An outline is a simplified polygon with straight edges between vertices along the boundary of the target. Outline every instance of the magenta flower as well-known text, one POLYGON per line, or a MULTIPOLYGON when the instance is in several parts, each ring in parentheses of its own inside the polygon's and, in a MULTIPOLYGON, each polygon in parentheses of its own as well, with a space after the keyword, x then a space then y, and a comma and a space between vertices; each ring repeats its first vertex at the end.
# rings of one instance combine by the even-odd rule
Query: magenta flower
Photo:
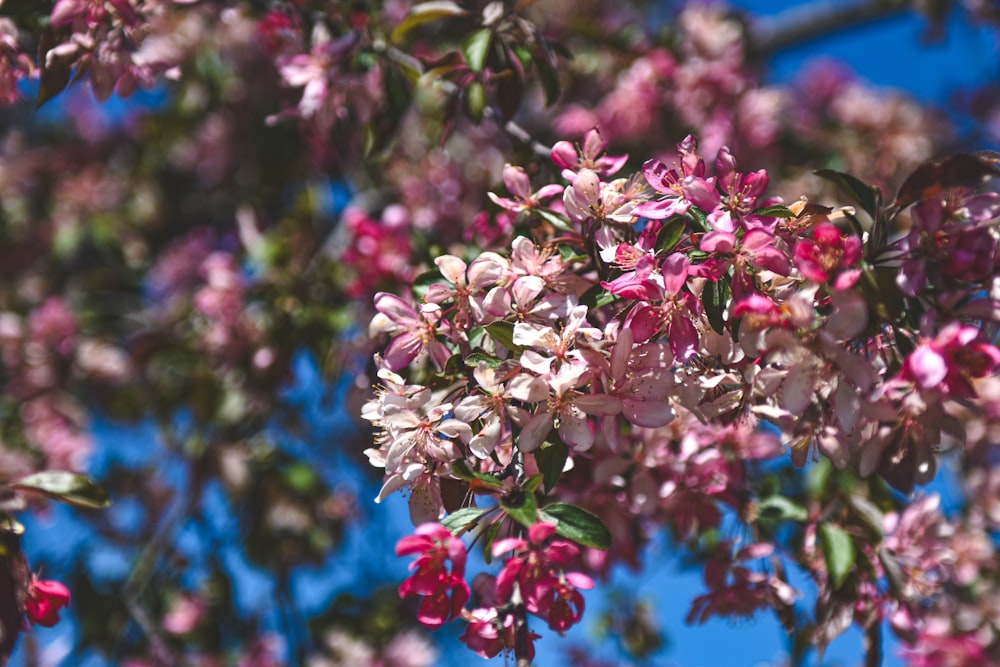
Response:
POLYGON ((967 398, 975 397, 976 393, 971 383, 972 378, 986 377, 1000 369, 1000 350, 990 343, 979 341, 979 330, 975 327, 952 323, 945 327, 934 339, 921 343, 907 358, 901 371, 901 378, 914 382, 921 390, 936 389, 944 394, 967 398))
POLYGON ((496 581, 496 590, 499 601, 510 600, 516 585, 528 611, 546 620, 552 629, 562 632, 581 619, 584 608, 583 598, 577 589, 590 589, 594 584, 585 574, 575 572, 567 573, 562 569, 573 562, 580 552, 575 545, 563 540, 553 540, 556 528, 555 524, 540 522, 531 526, 528 531, 528 538, 508 538, 495 542, 492 551, 495 558, 508 551, 517 554, 507 560, 496 581))
POLYGON ((50 580, 40 580, 33 575, 28 585, 27 596, 24 603, 24 611, 28 621, 32 624, 47 627, 53 627, 59 620, 59 613, 62 608, 68 606, 70 602, 70 593, 67 587, 58 581, 50 580))
POLYGON ((681 159, 680 165, 669 168, 657 159, 650 160, 643 164, 642 172, 650 186, 665 197, 639 205, 636 209, 636 214, 653 219, 664 219, 672 216, 685 214, 692 204, 683 187, 684 180, 689 177, 701 179, 705 173, 704 161, 696 152, 696 142, 690 134, 677 148, 681 159))
POLYGON ((459 616, 465 603, 469 599, 470 590, 463 578, 467 554, 465 545, 449 531, 438 523, 425 523, 416 528, 414 535, 401 538, 396 545, 396 556, 420 554, 409 568, 416 571, 399 587, 400 598, 415 595, 425 596, 419 607, 417 618, 420 623, 430 629, 436 629, 452 618, 459 616), (450 572, 446 562, 451 561, 450 572))
POLYGON ((803 276, 811 281, 822 284, 831 284, 835 290, 844 290, 854 286, 861 274, 861 269, 855 266, 862 259, 862 247, 861 240, 853 234, 842 236, 834 224, 824 223, 814 227, 812 239, 802 238, 796 244, 794 250, 795 265, 803 276))

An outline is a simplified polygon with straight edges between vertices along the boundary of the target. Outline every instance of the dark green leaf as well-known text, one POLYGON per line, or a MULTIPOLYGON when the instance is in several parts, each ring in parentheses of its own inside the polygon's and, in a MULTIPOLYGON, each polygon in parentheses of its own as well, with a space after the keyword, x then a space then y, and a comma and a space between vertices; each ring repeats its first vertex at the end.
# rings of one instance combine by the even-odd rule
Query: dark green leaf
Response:
POLYGON ((540 50, 534 59, 537 73, 545 95, 545 101, 546 107, 552 106, 559 98, 561 91, 561 86, 554 58, 550 52, 540 50))
POLYGON ((665 254, 671 252, 677 245, 683 236, 686 230, 686 219, 682 217, 674 217, 662 226, 658 233, 655 248, 656 252, 665 254))
POLYGON ((776 205, 758 209, 752 212, 757 216, 769 217, 792 218, 796 217, 795 213, 791 211, 788 207, 781 205, 776 205))
POLYGON ((556 533, 581 545, 601 550, 609 549, 611 542, 611 534, 600 518, 588 511, 576 506, 565 503, 555 503, 544 508, 540 514, 542 520, 556 520, 556 533))
POLYGON ((829 575, 831 585, 834 590, 839 589, 845 581, 853 566, 855 558, 855 548, 851 536, 842 528, 835 524, 824 522, 819 525, 818 534, 821 548, 829 575))
POLYGON ((707 282, 703 290, 702 299, 706 314, 713 329, 719 334, 723 334, 725 330, 725 321, 723 315, 726 308, 729 296, 729 287, 727 282, 723 278, 715 282, 707 282))
POLYGON ((868 185, 850 174, 829 169, 821 169, 813 172, 818 176, 835 184, 853 201, 869 214, 873 220, 877 219, 881 201, 881 193, 877 188, 868 185))
POLYGON ((853 509, 854 513, 869 530, 874 537, 879 539, 883 536, 884 528, 884 514, 872 501, 865 497, 855 494, 849 494, 847 497, 847 503, 853 509))
POLYGON ((71 61, 66 58, 53 58, 43 66, 40 76, 40 82, 36 102, 36 108, 41 107, 44 103, 57 95, 66 88, 70 80, 71 68, 71 61))
POLYGON ((501 521, 495 521, 488 526, 485 532, 483 546, 484 559, 487 565, 491 564, 492 560, 492 547, 500 528, 505 523, 501 521))
POLYGON ((539 487, 542 483, 543 479, 543 475, 539 474, 531 475, 523 484, 522 487, 526 492, 533 494, 539 487))
POLYGON ((55 500, 79 507, 96 508, 110 507, 111 501, 104 489, 86 475, 63 471, 44 471, 27 476, 10 484, 13 488, 36 491, 55 500))
POLYGON ((419 25, 442 18, 462 16, 468 12, 457 4, 448 0, 433 0, 421 3, 412 7, 408 15, 393 31, 391 38, 392 42, 397 42, 408 32, 419 25))
POLYGON ((471 470, 466 462, 462 460, 457 460, 452 462, 451 467, 453 474, 459 478, 468 482, 473 482, 484 485, 495 490, 504 490, 505 488, 502 482, 492 475, 471 470))
POLYGON ((692 205, 688 210, 688 213, 700 229, 700 231, 707 232, 712 231, 707 220, 707 215, 698 208, 692 205))
POLYGON ((580 303, 587 306, 591 309, 601 308, 616 301, 618 297, 607 291, 601 284, 596 284, 587 290, 580 298, 580 303))
POLYGON ((484 363, 494 370, 502 364, 502 361, 493 356, 479 352, 474 352, 467 356, 464 361, 465 365, 469 367, 476 368, 480 363, 484 363))
POLYGON ((462 51, 469 66, 475 72, 482 72, 489 52, 489 48, 492 40, 492 30, 484 28, 473 32, 464 42, 462 46, 462 51))
POLYGON ((503 320, 491 323, 485 327, 487 334, 495 341, 512 352, 518 353, 525 349, 521 346, 517 345, 513 342, 514 324, 503 320))
POLYGON ((506 512, 506 514, 525 527, 529 527, 536 523, 538 519, 538 513, 537 502, 533 494, 522 489, 516 489, 500 499, 501 508, 506 512))
POLYGON ((486 510, 474 507, 466 507, 449 514, 446 518, 441 521, 441 525, 445 527, 455 535, 458 536, 470 530, 480 519, 486 512, 486 510))
POLYGON ((561 442, 555 443, 545 443, 533 453, 537 466, 543 476, 545 492, 550 492, 555 487, 562 475, 569 452, 569 448, 561 442))
POLYGON ((804 507, 784 496, 778 495, 774 495, 762 500, 758 506, 761 518, 781 520, 790 520, 802 522, 808 520, 808 513, 804 507))

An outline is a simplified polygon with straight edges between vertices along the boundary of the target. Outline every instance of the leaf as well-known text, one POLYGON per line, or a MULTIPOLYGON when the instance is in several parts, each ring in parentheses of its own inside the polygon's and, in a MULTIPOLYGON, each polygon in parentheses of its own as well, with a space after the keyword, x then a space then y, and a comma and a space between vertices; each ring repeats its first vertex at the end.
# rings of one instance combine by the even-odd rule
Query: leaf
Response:
POLYGON ((441 521, 441 525, 445 527, 455 535, 459 536, 472 528, 486 512, 486 510, 474 507, 467 507, 458 510, 450 514, 441 521))
POLYGON ((498 368, 503 362, 499 359, 491 355, 480 352, 473 352, 467 356, 464 360, 465 365, 472 368, 476 368, 480 363, 484 363, 492 369, 498 368))
POLYGON ((569 451, 568 447, 560 441, 555 443, 545 443, 533 453, 538 469, 542 473, 545 491, 550 492, 557 484, 564 470, 569 451))
POLYGON ((581 295, 579 300, 581 304, 586 305, 592 310, 603 307, 615 302, 619 297, 607 291, 602 285, 598 283, 587 290, 581 295))
POLYGON ((468 465, 464 460, 454 460, 451 465, 451 469, 453 474, 461 479, 474 484, 501 491, 506 489, 502 482, 492 475, 471 470, 468 465))
POLYGON ((545 103, 546 107, 550 107, 558 100, 561 93, 561 86, 555 61, 554 55, 547 49, 540 49, 533 60, 536 67, 537 74, 545 95, 545 103))
POLYGON ((752 212, 756 216, 769 217, 792 218, 796 217, 795 213, 785 206, 781 205, 776 205, 758 209, 752 212))
POLYGON ((819 525, 819 537, 821 548, 827 567, 833 589, 839 589, 845 581, 854 563, 855 557, 855 548, 851 537, 841 526, 824 522, 819 525))
POLYGON ((688 210, 688 214, 699 227, 699 231, 708 232, 712 231, 707 219, 707 215, 705 213, 695 206, 691 206, 688 210))
POLYGON ((519 353, 524 350, 523 346, 518 345, 513 342, 514 324, 503 320, 486 325, 485 329, 488 335, 495 341, 512 352, 519 353))
POLYGON ((525 527, 529 527, 538 522, 538 511, 537 502, 534 495, 521 489, 516 489, 500 499, 500 505, 506 514, 525 527))
POLYGON ((877 219, 881 201, 881 193, 877 188, 868 185, 850 174, 829 169, 820 169, 813 172, 818 176, 835 184, 856 203, 871 216, 873 220, 877 219))
POLYGON ((556 533, 581 545, 601 550, 607 550, 611 544, 611 533, 600 518, 588 511, 574 505, 563 503, 557 503, 547 506, 539 513, 542 520, 556 520, 556 533))
POLYGON ((758 504, 758 508, 761 518, 779 520, 791 520, 801 522, 805 522, 808 518, 808 513, 806 509, 799 504, 784 496, 778 495, 774 495, 764 499, 758 504))
POLYGON ((683 236, 686 229, 686 220, 682 217, 674 217, 662 226, 657 235, 655 247, 656 252, 666 254, 672 251, 677 245, 683 236))
POLYGON ((561 231, 565 231, 570 229, 570 225, 566 219, 558 215, 543 209, 534 209, 534 212, 544 220, 548 222, 561 231))
POLYGON ((448 0, 433 0, 421 3, 412 7, 408 15, 392 32, 391 41, 398 42, 407 33, 414 28, 425 23, 448 17, 455 17, 467 15, 467 11, 457 4, 448 0))
POLYGON ((729 299, 729 287, 725 279, 720 279, 719 281, 706 283, 702 295, 702 299, 709 322, 714 330, 719 334, 723 334, 725 330, 725 321, 723 315, 729 299))
POLYGON ((470 119, 477 124, 481 122, 485 114, 486 102, 486 95, 484 85, 479 81, 472 81, 466 88, 464 92, 464 97, 465 109, 470 119))
POLYGON ((855 494, 851 494, 846 497, 848 505, 853 509, 854 513, 869 530, 876 539, 881 539, 884 533, 884 514, 877 506, 866 497, 855 494))
POLYGON ((40 82, 36 102, 37 109, 64 90, 70 81, 72 58, 58 57, 50 59, 42 59, 43 66, 40 76, 40 82))
POLYGON ((53 499, 74 506, 92 508, 104 508, 111 505, 111 501, 104 489, 93 480, 86 475, 64 471, 43 471, 20 479, 10 484, 12 488, 35 491, 53 499))
POLYGON ((484 28, 473 32, 464 42, 462 46, 462 52, 470 68, 474 71, 478 73, 483 71, 492 39, 492 30, 484 28))

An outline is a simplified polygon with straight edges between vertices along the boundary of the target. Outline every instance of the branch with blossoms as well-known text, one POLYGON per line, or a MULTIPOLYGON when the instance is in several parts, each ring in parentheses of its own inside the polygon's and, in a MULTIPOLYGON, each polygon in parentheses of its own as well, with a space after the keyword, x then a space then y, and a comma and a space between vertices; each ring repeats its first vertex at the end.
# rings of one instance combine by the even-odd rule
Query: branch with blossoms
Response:
POLYGON ((578 147, 560 141, 551 153, 567 184, 546 184, 533 191, 526 171, 508 164, 503 173, 510 196, 490 195, 496 205, 519 220, 505 247, 469 249, 468 256, 440 255, 405 295, 377 294, 371 332, 387 343, 376 359, 381 385, 362 413, 376 428, 375 446, 365 453, 385 474, 379 501, 396 491, 408 492, 417 535, 399 542, 398 554, 419 554, 416 573, 399 592, 424 595, 418 619, 430 628, 456 618, 467 622, 466 645, 485 657, 509 650, 526 665, 532 655, 529 613, 560 633, 580 620, 589 576, 631 557, 659 524, 703 558, 709 592, 693 601, 689 622, 774 609, 789 628, 822 648, 853 622, 869 631, 870 661, 881 651, 877 625, 889 617, 905 642, 930 622, 924 601, 961 582, 930 534, 913 535, 909 517, 919 511, 929 532, 950 530, 930 498, 900 510, 901 497, 934 478, 939 450, 963 443, 962 410, 984 415, 977 387, 996 377, 1000 359, 996 345, 999 195, 979 188, 998 172, 994 155, 962 155, 918 168, 887 205, 880 191, 847 174, 823 169, 816 174, 838 185, 845 199, 838 208, 768 197, 766 171, 741 171, 728 148, 720 148, 711 171, 690 136, 679 145, 672 165, 649 159, 638 174, 616 178, 626 159, 604 155, 605 143, 596 129, 578 147), (469 602, 463 533, 496 559, 509 553, 498 576, 469 602), (814 619, 804 626, 792 612, 798 594, 783 576, 787 560, 805 569, 819 589, 814 619), (788 453, 796 468, 808 463, 816 480, 807 491, 778 488, 760 464, 788 453), (727 514, 747 525, 748 544, 717 538, 727 514))

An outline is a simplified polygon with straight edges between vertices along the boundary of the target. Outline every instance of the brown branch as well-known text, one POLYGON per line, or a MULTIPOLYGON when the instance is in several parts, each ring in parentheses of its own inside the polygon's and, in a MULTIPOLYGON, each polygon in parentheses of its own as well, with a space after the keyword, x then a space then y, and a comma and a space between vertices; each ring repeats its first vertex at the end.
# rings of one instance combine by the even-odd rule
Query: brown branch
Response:
POLYGON ((865 658, 865 667, 879 667, 882 663, 882 646, 881 625, 879 621, 874 621, 866 631, 864 640, 865 658))
POLYGON ((773 17, 764 17, 753 20, 749 29, 748 42, 751 54, 762 56, 859 25, 890 17, 913 9, 914 0, 817 0, 807 4, 797 5, 773 17))

